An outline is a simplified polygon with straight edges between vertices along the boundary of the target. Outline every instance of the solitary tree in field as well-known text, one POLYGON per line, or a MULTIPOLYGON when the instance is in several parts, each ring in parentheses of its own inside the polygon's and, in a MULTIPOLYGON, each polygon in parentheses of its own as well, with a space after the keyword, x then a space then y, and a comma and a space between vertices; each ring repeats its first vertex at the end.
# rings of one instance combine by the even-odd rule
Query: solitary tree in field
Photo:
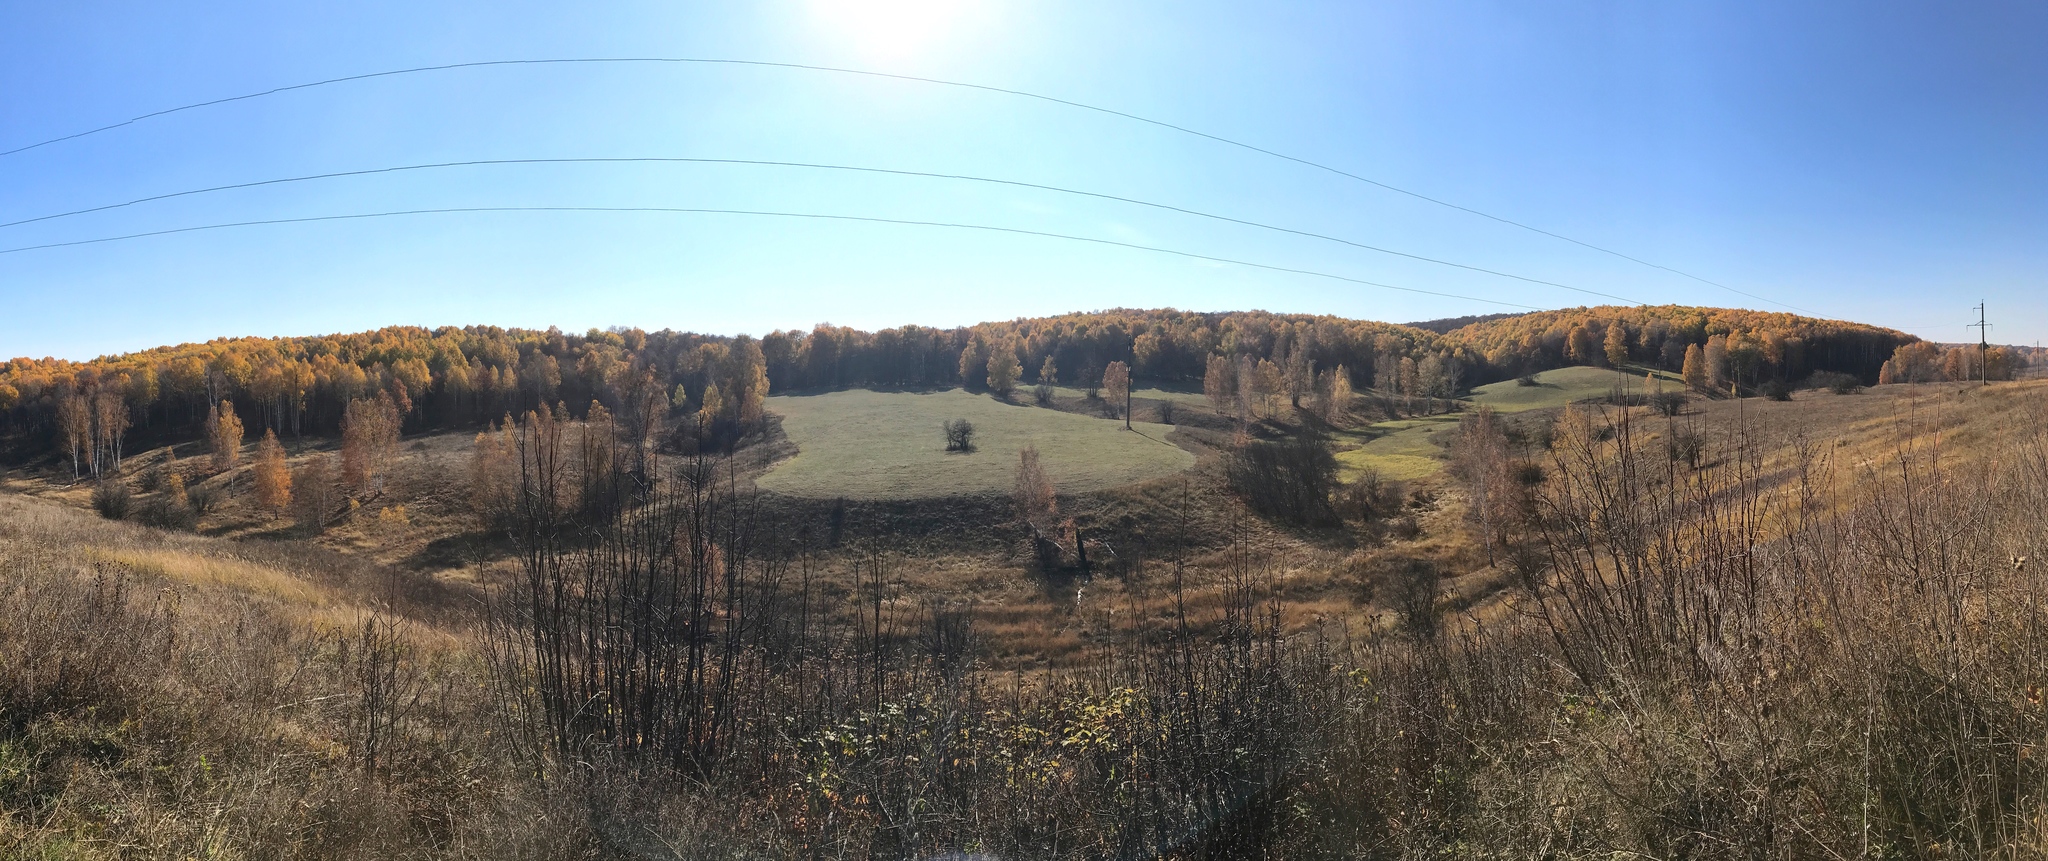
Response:
POLYGON ((1340 425, 1347 419, 1348 407, 1353 397, 1348 370, 1340 365, 1336 369, 1319 373, 1315 392, 1317 400, 1314 411, 1325 422, 1333 426, 1340 425))
POLYGON ((1103 386, 1107 394, 1107 399, 1112 406, 1112 410, 1121 410, 1124 414, 1126 429, 1130 428, 1128 407, 1131 389, 1131 383, 1128 366, 1123 361, 1116 361, 1108 364, 1104 372, 1103 386))
POLYGON ((946 421, 942 426, 946 441, 946 450, 968 453, 975 451, 974 437, 976 430, 972 423, 963 418, 946 421))
POLYGON ((1704 350, 1704 368, 1709 387, 1720 389, 1728 382, 1729 354, 1728 336, 1723 335, 1714 335, 1709 337, 1704 350))
POLYGON ((401 417, 397 405, 388 395, 380 393, 376 399, 357 399, 350 402, 343 416, 342 481, 354 493, 367 493, 380 488, 396 451, 401 417))
POLYGON ((317 454, 308 459, 292 478, 292 485, 298 492, 294 494, 293 507, 299 522, 317 529, 324 526, 327 516, 336 508, 337 494, 336 476, 331 455, 317 454))
POLYGON ((1019 466, 1016 474, 1014 496, 1019 521, 1041 527, 1056 513, 1056 497, 1053 483, 1041 464, 1039 454, 1035 446, 1028 445, 1019 452, 1019 466))
POLYGON ((988 387, 997 397, 1006 399, 1013 393, 1017 381, 1021 373, 1021 364, 1016 356, 1015 349, 1009 344, 991 345, 987 366, 988 387))
POLYGON ((1047 355, 1040 367, 1038 374, 1038 382, 1042 385, 1050 386, 1058 383, 1058 368, 1052 355, 1047 355))
POLYGON ((274 513, 282 512, 291 502, 291 476, 287 466, 285 452, 274 430, 266 430, 265 435, 258 445, 254 467, 255 493, 259 504, 274 513))
POLYGON ((236 414, 231 402, 223 400, 210 409, 207 426, 211 455, 211 465, 214 471, 222 472, 232 469, 237 463, 244 433, 242 424, 236 414))
POLYGON ((1682 376, 1687 386, 1697 391, 1705 391, 1712 384, 1707 372, 1704 352, 1698 343, 1687 347, 1682 368, 1682 376))
POLYGON ((1309 357, 1308 351, 1297 346, 1291 348, 1282 360, 1284 385, 1292 408, 1300 409, 1302 396, 1313 394, 1314 380, 1314 363, 1309 357))
POLYGON ((1239 387, 1241 396, 1248 404, 1247 412, 1251 417, 1270 416, 1274 413, 1274 401, 1283 388, 1284 380, 1280 367, 1269 359, 1260 359, 1254 364, 1240 364, 1241 372, 1249 370, 1248 377, 1241 377, 1239 387))
POLYGON ((1234 363, 1227 357, 1220 355, 1213 355, 1208 358, 1204 382, 1204 392, 1207 399, 1218 412, 1227 414, 1233 411, 1236 405, 1238 376, 1234 363))
POLYGON ((471 508, 487 527, 499 512, 510 510, 518 464, 517 441, 512 417, 507 413, 500 424, 489 427, 474 438, 470 468, 469 493, 471 508))
POLYGON ((1463 416, 1452 451, 1451 472, 1466 483, 1471 499, 1471 515, 1480 521, 1482 540, 1490 563, 1494 561, 1496 536, 1511 517, 1514 508, 1508 444, 1503 428, 1492 408, 1483 406, 1463 416))

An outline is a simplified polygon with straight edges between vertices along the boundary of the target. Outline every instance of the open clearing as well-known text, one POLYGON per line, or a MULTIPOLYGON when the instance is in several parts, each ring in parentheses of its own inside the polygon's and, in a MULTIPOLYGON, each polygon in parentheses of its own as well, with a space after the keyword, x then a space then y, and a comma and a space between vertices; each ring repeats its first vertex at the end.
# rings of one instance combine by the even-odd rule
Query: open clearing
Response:
MULTIPOLYGON (((1458 414, 1445 415, 1380 422, 1360 429, 1338 433, 1339 439, 1357 444, 1336 454, 1349 478, 1368 468, 1389 479, 1410 480, 1433 474, 1443 467, 1443 447, 1438 444, 1437 435, 1458 422, 1458 414)), ((1524 386, 1512 379, 1475 388, 1466 402, 1491 407, 1500 412, 1509 413, 1555 407, 1608 395, 1618 382, 1639 389, 1642 379, 1633 374, 1602 368, 1572 367, 1541 372, 1535 376, 1538 386, 1524 386)))
POLYGON ((1538 386, 1524 386, 1512 379, 1474 388, 1468 399, 1472 404, 1490 406, 1498 412, 1506 413, 1560 406, 1570 403, 1608 395, 1617 383, 1626 383, 1633 391, 1642 388, 1642 376, 1603 368, 1570 367, 1545 371, 1534 376, 1538 386))
POLYGON ((1165 439, 1172 426, 1136 421, 1135 432, 1123 431, 1121 422, 996 401, 991 397, 954 389, 927 393, 850 390, 814 395, 770 397, 768 410, 783 416, 783 430, 800 451, 758 480, 762 489, 795 496, 904 499, 1011 490, 1019 449, 1034 444, 1060 493, 1101 490, 1181 472, 1194 464, 1194 456, 1165 439), (975 425, 977 451, 963 454, 944 451, 943 422, 964 417, 975 425))
POLYGON ((1357 447, 1337 452, 1336 457, 1350 479, 1366 469, 1376 470, 1384 479, 1409 480, 1432 474, 1442 468, 1441 451, 1432 437, 1440 430, 1455 426, 1459 418, 1455 413, 1435 417, 1404 419, 1377 423, 1355 431, 1343 431, 1338 434, 1339 440, 1364 440, 1357 447))

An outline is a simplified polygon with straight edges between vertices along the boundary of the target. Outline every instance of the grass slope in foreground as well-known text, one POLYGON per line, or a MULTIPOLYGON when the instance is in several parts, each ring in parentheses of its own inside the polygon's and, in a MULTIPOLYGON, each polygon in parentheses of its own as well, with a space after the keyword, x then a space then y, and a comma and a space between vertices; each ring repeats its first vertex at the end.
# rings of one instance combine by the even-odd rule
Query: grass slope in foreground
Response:
POLYGON ((796 496, 904 499, 1011 490, 1019 449, 1035 444, 1060 493, 1090 492, 1173 474, 1192 466, 1195 457, 1165 439, 1172 426, 1134 421, 1135 432, 1124 431, 1120 422, 1007 403, 956 389, 925 393, 856 390, 769 398, 768 409, 783 416, 783 429, 800 452, 758 480, 762 489, 796 496), (945 452, 942 423, 961 417, 976 425, 976 452, 945 452))

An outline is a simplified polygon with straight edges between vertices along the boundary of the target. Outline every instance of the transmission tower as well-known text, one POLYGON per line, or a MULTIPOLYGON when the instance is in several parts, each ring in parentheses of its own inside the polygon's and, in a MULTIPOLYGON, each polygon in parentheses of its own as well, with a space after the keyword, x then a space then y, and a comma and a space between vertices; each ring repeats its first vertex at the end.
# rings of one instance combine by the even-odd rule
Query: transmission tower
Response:
POLYGON ((1979 328, 1980 332, 1979 359, 1980 383, 1988 385, 1988 367, 1986 360, 1988 349, 1988 330, 1990 326, 1986 320, 1985 314, 1986 308, 1983 303, 1974 308, 1980 312, 1980 319, 1977 323, 1967 324, 1971 327, 1979 328))

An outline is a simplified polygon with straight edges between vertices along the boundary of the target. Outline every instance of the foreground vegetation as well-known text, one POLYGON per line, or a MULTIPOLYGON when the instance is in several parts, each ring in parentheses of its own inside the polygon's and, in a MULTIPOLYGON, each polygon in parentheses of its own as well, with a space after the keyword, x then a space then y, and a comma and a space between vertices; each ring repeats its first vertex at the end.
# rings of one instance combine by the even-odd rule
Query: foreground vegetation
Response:
POLYGON ((1547 445, 1516 439, 1483 410, 1463 418, 1452 460, 1473 533, 1509 588, 1480 603, 1447 590, 1447 572, 1417 557, 1363 557, 1356 582, 1393 611, 1387 625, 1289 624, 1287 564, 1266 531, 1179 505, 1189 527, 1114 570, 1124 601, 1161 612, 1082 604, 1074 612, 1099 619, 1092 660, 1067 671, 990 673, 974 615, 917 590, 888 533, 848 526, 852 582, 820 577, 822 556, 708 458, 648 458, 631 436, 535 414, 517 426, 502 502, 484 512, 511 541, 510 565, 462 582, 411 576, 293 542, 229 542, 116 522, 21 497, 0 496, 0 838, 9 854, 32 857, 1125 857, 2030 857, 2048 851, 2044 626, 2037 559, 2048 537, 2048 442, 2037 385, 1892 418, 1883 449, 1735 419, 1705 434, 1699 456, 1676 457, 1672 443, 1692 419, 1621 407, 1573 407, 1545 426, 1547 445))

